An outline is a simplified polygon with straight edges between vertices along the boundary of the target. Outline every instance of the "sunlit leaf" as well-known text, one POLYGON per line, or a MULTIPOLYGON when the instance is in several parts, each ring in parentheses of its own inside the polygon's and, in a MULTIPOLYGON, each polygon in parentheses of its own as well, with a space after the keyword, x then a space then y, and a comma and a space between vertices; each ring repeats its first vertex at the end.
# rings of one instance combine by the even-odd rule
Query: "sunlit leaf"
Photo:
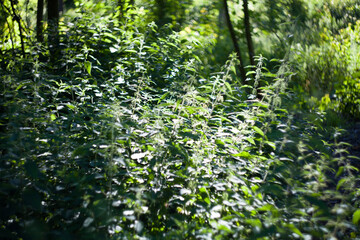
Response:
POLYGON ((354 212, 352 220, 353 224, 357 225, 359 223, 360 219, 360 209, 359 209, 354 212))
POLYGON ((335 177, 337 178, 338 177, 342 174, 344 170, 344 166, 343 166, 339 167, 339 168, 337 172, 335 177))
POLYGON ((144 226, 144 224, 140 221, 136 220, 135 222, 135 226, 134 227, 136 232, 139 233, 143 230, 144 226))
POLYGON ((336 190, 339 190, 342 186, 347 180, 345 178, 341 178, 343 179, 340 179, 338 183, 337 182, 336 190))
POLYGON ((236 157, 240 157, 248 159, 252 158, 252 155, 248 152, 242 151, 244 152, 241 152, 236 154, 232 154, 232 156, 236 157))
POLYGON ((286 224, 287 229, 288 228, 293 232, 302 237, 303 237, 303 235, 298 228, 296 228, 294 224, 286 224))
POLYGON ((50 118, 51 116, 51 121, 54 121, 56 119, 56 115, 55 114, 51 114, 50 118))
POLYGON ((84 64, 84 66, 88 74, 91 75, 91 73, 92 63, 88 61, 85 61, 84 64))
POLYGON ((254 145, 256 145, 254 139, 250 137, 247 137, 246 140, 250 143, 254 145))
POLYGON ((131 159, 140 159, 145 157, 147 153, 145 152, 143 153, 135 153, 131 155, 131 159))
POLYGON ((268 141, 263 142, 273 148, 273 150, 276 150, 276 147, 275 143, 268 141))
POLYGON ((265 135, 263 131, 259 128, 257 126, 253 126, 253 129, 259 134, 264 137, 265 135))

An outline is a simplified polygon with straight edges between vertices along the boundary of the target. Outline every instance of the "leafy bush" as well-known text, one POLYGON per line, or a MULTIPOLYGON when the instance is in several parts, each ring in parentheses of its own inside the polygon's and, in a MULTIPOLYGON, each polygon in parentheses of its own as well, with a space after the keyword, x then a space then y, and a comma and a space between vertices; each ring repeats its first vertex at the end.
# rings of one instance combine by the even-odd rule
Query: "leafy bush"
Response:
POLYGON ((338 103, 337 108, 342 112, 350 117, 360 119, 360 78, 352 79, 349 78, 348 80, 344 81, 342 85, 336 91, 337 105, 338 103))
POLYGON ((335 102, 329 107, 346 115, 353 118, 358 118, 358 85, 359 65, 360 41, 359 37, 360 33, 360 21, 354 26, 350 25, 346 28, 339 31, 339 35, 333 35, 328 29, 324 29, 324 32, 320 34, 322 38, 322 42, 320 46, 314 45, 303 47, 299 44, 293 47, 294 54, 292 57, 292 61, 297 70, 298 74, 295 88, 301 88, 308 92, 319 99, 327 95, 335 102))
POLYGON ((246 85, 239 85, 234 73, 236 61, 233 55, 220 71, 208 75, 201 72, 202 64, 194 54, 196 42, 185 39, 167 28, 160 32, 154 24, 144 25, 139 15, 121 25, 107 17, 101 20, 85 15, 70 23, 62 24, 60 33, 61 53, 55 63, 50 62, 48 54, 41 46, 33 46, 29 59, 3 55, 0 66, 1 87, 0 200, 3 204, 0 209, 0 238, 5 239, 217 239, 245 239, 346 238, 359 236, 360 198, 358 169, 353 165, 345 144, 337 141, 339 133, 323 128, 324 115, 315 112, 300 118, 282 107, 292 100, 286 89, 293 75, 287 63, 275 61, 279 66, 272 73, 265 68, 266 59, 258 56, 256 70, 250 73, 257 84, 260 80, 262 99, 256 99, 257 88, 246 85), (333 134, 332 143, 328 143, 325 134, 333 134), (253 93, 249 96, 245 95, 248 88, 253 93))
POLYGON ((332 94, 335 92, 335 85, 343 82, 345 77, 348 76, 348 58, 350 54, 345 47, 339 40, 338 38, 334 38, 330 32, 325 29, 323 35, 323 41, 320 46, 314 45, 303 47, 299 44, 293 47, 294 54, 292 61, 297 68, 298 76, 298 80, 297 84, 301 84, 302 88, 309 92, 311 96, 322 97, 325 93, 332 94))
POLYGON ((359 2, 355 0, 345 1, 341 1, 337 0, 337 1, 328 2, 326 5, 331 16, 333 30, 337 30, 348 27, 349 24, 353 25, 357 24, 355 23, 360 20, 360 4, 359 2))

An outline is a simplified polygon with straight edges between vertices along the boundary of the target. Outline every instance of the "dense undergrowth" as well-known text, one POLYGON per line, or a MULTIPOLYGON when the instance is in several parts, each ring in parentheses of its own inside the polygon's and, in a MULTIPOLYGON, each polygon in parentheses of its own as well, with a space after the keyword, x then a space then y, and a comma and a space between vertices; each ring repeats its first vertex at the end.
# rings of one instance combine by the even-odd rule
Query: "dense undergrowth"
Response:
POLYGON ((0 239, 261 239, 358 239, 360 235, 360 191, 357 158, 347 153, 347 144, 337 141, 342 131, 329 122, 324 111, 307 111, 291 107, 297 99, 293 90, 288 89, 289 82, 295 74, 285 61, 269 60, 258 56, 256 70, 248 75, 261 84, 262 99, 256 99, 256 88, 238 83, 235 71, 235 58, 231 57, 219 73, 203 74, 202 61, 193 53, 198 47, 165 27, 160 30, 153 24, 141 26, 141 16, 135 19, 136 23, 118 25, 107 19, 98 20, 84 15, 71 24, 63 25, 60 37, 62 49, 56 62, 51 62, 42 45, 34 45, 27 58, 4 54, 1 60, 1 125, 0 200, 2 204, 0 216, 0 239), (270 63, 276 67, 270 72, 265 65, 270 63))

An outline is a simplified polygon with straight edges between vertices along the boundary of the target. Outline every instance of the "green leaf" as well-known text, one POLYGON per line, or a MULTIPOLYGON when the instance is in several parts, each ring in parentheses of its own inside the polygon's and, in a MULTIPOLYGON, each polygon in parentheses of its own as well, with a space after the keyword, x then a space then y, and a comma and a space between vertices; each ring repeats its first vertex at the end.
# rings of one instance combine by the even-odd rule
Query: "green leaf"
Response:
POLYGON ((91 73, 92 63, 88 61, 85 61, 84 66, 89 75, 91 75, 91 73))
POLYGON ((75 108, 75 106, 69 103, 70 104, 65 105, 72 110, 76 109, 75 108))
POLYGON ((269 108, 269 104, 268 104, 261 102, 256 102, 251 105, 256 106, 262 107, 266 109, 269 108))
POLYGON ((242 190, 246 197, 251 197, 252 196, 251 191, 247 186, 241 186, 241 190, 242 190))
POLYGON ((273 150, 276 150, 276 146, 274 142, 266 141, 265 140, 265 144, 266 144, 273 148, 273 150))
POLYGON ((355 211, 353 215, 353 219, 352 220, 353 224, 357 225, 359 223, 360 219, 360 209, 359 209, 355 211))
POLYGON ((246 76, 248 76, 252 74, 256 74, 256 72, 254 71, 248 71, 246 74, 246 76))
POLYGON ((125 51, 125 52, 132 53, 137 53, 137 51, 132 49, 128 49, 126 50, 125 51))
POLYGON ((200 96, 195 96, 195 97, 198 101, 207 102, 208 102, 208 99, 200 96))
POLYGON ((106 32, 102 34, 104 34, 104 35, 117 41, 119 39, 114 35, 110 33, 106 32))
POLYGON ((267 204, 263 206, 256 210, 261 211, 266 211, 264 212, 269 211, 276 211, 276 208, 274 206, 270 204, 267 204))
POLYGON ((167 92, 161 96, 158 101, 158 104, 169 95, 169 92, 167 92))
POLYGON ((228 82, 224 82, 225 85, 228 90, 228 93, 231 94, 232 93, 232 89, 230 84, 228 82))
POLYGON ((134 227, 136 232, 139 233, 143 230, 144 226, 144 224, 140 221, 136 220, 135 222, 135 226, 134 227))
POLYGON ((256 227, 261 228, 262 226, 262 224, 260 220, 258 219, 246 219, 245 222, 253 226, 254 227, 256 227))
POLYGON ((231 227, 230 229, 227 225, 223 224, 219 224, 218 226, 218 230, 222 231, 220 230, 227 232, 232 232, 231 227))
POLYGON ((220 139, 216 139, 215 142, 217 145, 225 145, 225 142, 224 141, 220 139))
POLYGON ((236 69, 234 65, 231 65, 230 69, 231 69, 234 74, 236 74, 236 69))
POLYGON ((91 226, 90 225, 94 220, 95 219, 89 217, 87 218, 86 218, 83 224, 83 227, 87 228, 87 227, 91 226))
POLYGON ((199 187, 199 191, 202 193, 207 193, 207 191, 205 187, 201 187, 200 189, 199 187))
POLYGON ((232 156, 236 157, 240 157, 248 159, 252 158, 252 155, 249 153, 244 151, 236 154, 232 154, 232 156))
POLYGON ((255 145, 255 142, 253 138, 249 137, 247 137, 246 140, 250 143, 254 145, 255 145))
POLYGON ((250 85, 243 85, 239 88, 250 88, 250 89, 254 87, 250 85))
POLYGON ((111 53, 113 53, 117 51, 117 49, 113 47, 110 47, 109 49, 111 53))
POLYGON ((286 227, 290 229, 291 231, 302 237, 303 237, 303 235, 298 228, 297 228, 292 224, 286 224, 286 227))
POLYGON ((341 166, 338 170, 336 174, 336 178, 340 176, 342 173, 344 169, 344 166, 341 166))
POLYGON ((337 185, 336 190, 339 190, 342 185, 346 182, 346 178, 345 180, 344 178, 340 180, 337 185))
POLYGON ((145 157, 146 156, 146 152, 144 153, 135 153, 131 155, 131 159, 140 159, 145 157))
POLYGON ((264 137, 265 135, 263 131, 259 128, 255 126, 253 126, 253 129, 259 134, 264 137))
POLYGON ((189 114, 193 114, 197 112, 197 109, 195 107, 189 106, 187 106, 185 107, 187 111, 189 114))
POLYGON ((51 117, 51 121, 54 121, 56 119, 56 115, 55 114, 51 114, 50 119, 51 117))

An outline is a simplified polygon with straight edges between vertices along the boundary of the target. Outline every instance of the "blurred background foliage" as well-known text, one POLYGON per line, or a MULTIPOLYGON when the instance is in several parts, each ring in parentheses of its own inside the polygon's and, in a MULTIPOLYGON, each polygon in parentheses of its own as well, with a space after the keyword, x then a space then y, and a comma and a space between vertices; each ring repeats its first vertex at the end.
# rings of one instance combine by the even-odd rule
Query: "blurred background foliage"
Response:
POLYGON ((360 239, 359 121, 360 117, 360 2, 356 0, 275 0, 242 1, 180 0, 0 0, 0 203, 0 239, 297 239, 360 239), (246 81, 242 81, 238 64, 246 70, 246 81), (249 45, 249 36, 256 56, 252 60, 249 45), (229 33, 230 26, 234 30, 235 38, 229 33), (236 43, 239 49, 233 54, 236 43))

